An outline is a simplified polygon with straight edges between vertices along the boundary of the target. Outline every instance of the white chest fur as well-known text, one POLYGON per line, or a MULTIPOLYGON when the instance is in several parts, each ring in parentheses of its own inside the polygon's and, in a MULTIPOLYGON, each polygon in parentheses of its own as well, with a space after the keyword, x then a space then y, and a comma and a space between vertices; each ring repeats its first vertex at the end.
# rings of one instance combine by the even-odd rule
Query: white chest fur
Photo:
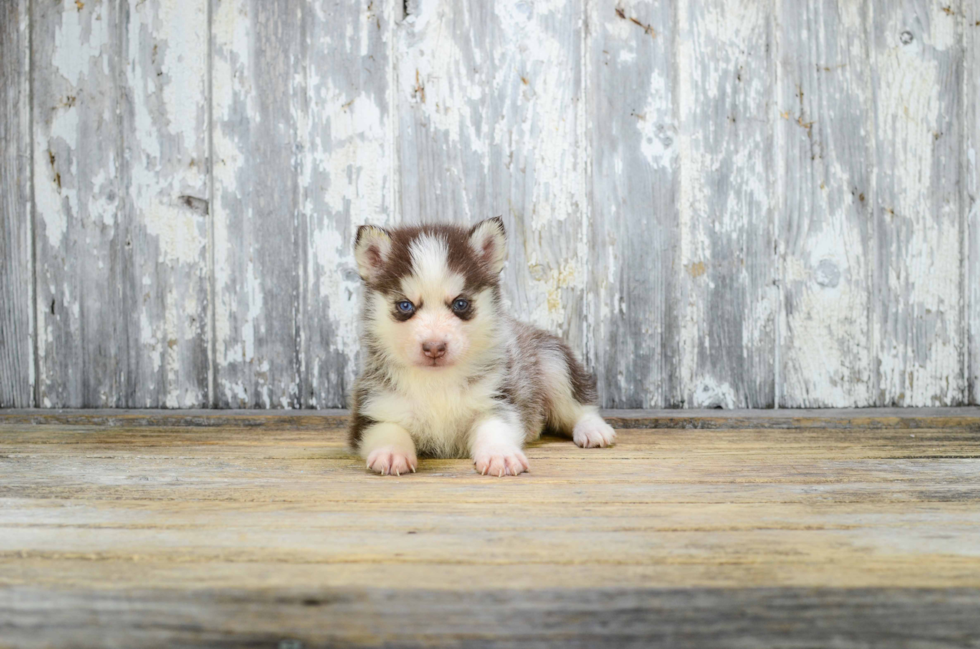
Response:
POLYGON ((363 405, 363 413, 372 419, 399 424, 408 431, 420 452, 433 454, 442 457, 464 457, 468 455, 468 435, 475 423, 491 411, 495 404, 493 397, 499 378, 495 376, 486 376, 470 383, 466 377, 450 372, 433 372, 423 368, 398 378, 398 389, 381 391, 370 396, 363 405))

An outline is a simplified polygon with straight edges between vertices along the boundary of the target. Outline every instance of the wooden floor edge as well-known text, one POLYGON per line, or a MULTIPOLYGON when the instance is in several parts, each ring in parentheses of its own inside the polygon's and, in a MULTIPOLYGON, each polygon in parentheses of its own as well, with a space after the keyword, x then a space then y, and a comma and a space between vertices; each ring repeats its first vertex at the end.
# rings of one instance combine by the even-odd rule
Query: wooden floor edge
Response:
MULTIPOLYGON (((809 428, 845 429, 858 428, 893 429, 942 428, 973 428, 980 432, 980 407, 914 408, 731 410, 604 410, 603 416, 615 428, 670 429, 809 428)), ((51 409, 0 409, 0 425, 49 425, 123 427, 223 427, 334 430, 346 427, 348 414, 347 410, 175 410, 51 409)))

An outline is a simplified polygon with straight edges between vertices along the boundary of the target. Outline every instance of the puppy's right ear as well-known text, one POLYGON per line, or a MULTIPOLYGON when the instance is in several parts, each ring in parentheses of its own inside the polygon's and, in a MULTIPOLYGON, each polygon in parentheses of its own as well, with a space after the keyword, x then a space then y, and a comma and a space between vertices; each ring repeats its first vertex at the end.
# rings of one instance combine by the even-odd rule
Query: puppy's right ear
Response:
POLYGON ((486 219, 473 226, 469 232, 470 243, 479 260, 491 273, 495 275, 500 273, 505 262, 507 253, 504 226, 501 217, 496 217, 486 219))
POLYGON ((359 273, 362 279, 367 282, 376 278, 382 269, 391 251, 392 241, 390 234, 382 228, 370 225, 362 225, 358 229, 355 241, 355 257, 359 273))

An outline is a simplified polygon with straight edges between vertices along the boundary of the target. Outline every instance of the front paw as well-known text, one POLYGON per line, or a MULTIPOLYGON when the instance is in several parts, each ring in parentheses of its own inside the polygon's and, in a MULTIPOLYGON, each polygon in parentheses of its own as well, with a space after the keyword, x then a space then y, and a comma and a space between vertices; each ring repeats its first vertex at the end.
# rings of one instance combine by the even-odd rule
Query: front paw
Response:
POLYGON ((515 476, 529 470, 529 463, 523 452, 518 449, 491 449, 478 452, 474 455, 474 463, 476 471, 483 475, 488 475, 500 477, 507 475, 515 476))
POLYGON ((578 447, 588 448, 605 447, 614 444, 616 435, 615 430, 596 414, 590 414, 583 417, 576 424, 573 431, 573 440, 578 447))
POLYGON ((385 446, 371 452, 367 458, 367 468, 382 475, 394 475, 399 476, 404 473, 415 472, 417 467, 417 459, 415 455, 391 446, 385 446))

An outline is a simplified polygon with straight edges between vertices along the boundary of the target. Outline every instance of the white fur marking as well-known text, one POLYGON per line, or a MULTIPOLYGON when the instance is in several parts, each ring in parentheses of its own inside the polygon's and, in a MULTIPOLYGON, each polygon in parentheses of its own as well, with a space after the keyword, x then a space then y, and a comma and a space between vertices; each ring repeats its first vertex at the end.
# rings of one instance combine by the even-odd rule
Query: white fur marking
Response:
POLYGON ((395 475, 399 476, 403 473, 415 472, 417 465, 417 460, 414 443, 406 430, 398 425, 389 423, 380 423, 367 428, 361 441, 360 450, 362 457, 366 458, 367 468, 383 475, 395 475))
MULTIPOLYGON (((471 445, 472 455, 476 470, 483 475, 502 477, 506 475, 515 476, 529 470, 529 463, 521 449, 524 435, 516 421, 506 421, 501 417, 486 418, 474 428, 471 445)), ((516 419, 515 415, 508 419, 516 419)))
POLYGON ((542 372, 542 383, 550 402, 549 420, 552 425, 562 431, 571 431, 575 425, 590 413, 597 413, 595 406, 581 404, 574 397, 569 379, 569 370, 564 356, 556 350, 542 351, 539 357, 539 361, 542 372))
POLYGON ((468 370, 459 366, 450 366, 433 371, 428 368, 406 368, 392 374, 399 387, 399 391, 381 391, 370 396, 362 406, 362 412, 371 419, 397 423, 410 433, 417 448, 441 457, 465 457, 470 454, 467 433, 476 419, 493 409, 496 403, 493 398, 500 376, 498 372, 492 372, 475 383, 468 383, 468 370))
POLYGON ((445 285, 449 271, 447 263, 448 253, 448 247, 446 241, 442 238, 430 235, 422 235, 415 239, 410 246, 413 273, 419 280, 422 285, 428 287, 445 285))
POLYGON ((402 290, 409 299, 422 302, 427 306, 435 307, 444 306, 445 302, 457 296, 462 291, 466 280, 458 274, 450 271, 448 267, 448 248, 445 239, 430 235, 423 235, 414 240, 409 248, 412 261, 412 274, 402 279, 402 290))
POLYGON ((576 445, 585 448, 603 447, 613 445, 616 435, 615 430, 604 421, 593 409, 580 417, 573 430, 573 440, 576 445))

